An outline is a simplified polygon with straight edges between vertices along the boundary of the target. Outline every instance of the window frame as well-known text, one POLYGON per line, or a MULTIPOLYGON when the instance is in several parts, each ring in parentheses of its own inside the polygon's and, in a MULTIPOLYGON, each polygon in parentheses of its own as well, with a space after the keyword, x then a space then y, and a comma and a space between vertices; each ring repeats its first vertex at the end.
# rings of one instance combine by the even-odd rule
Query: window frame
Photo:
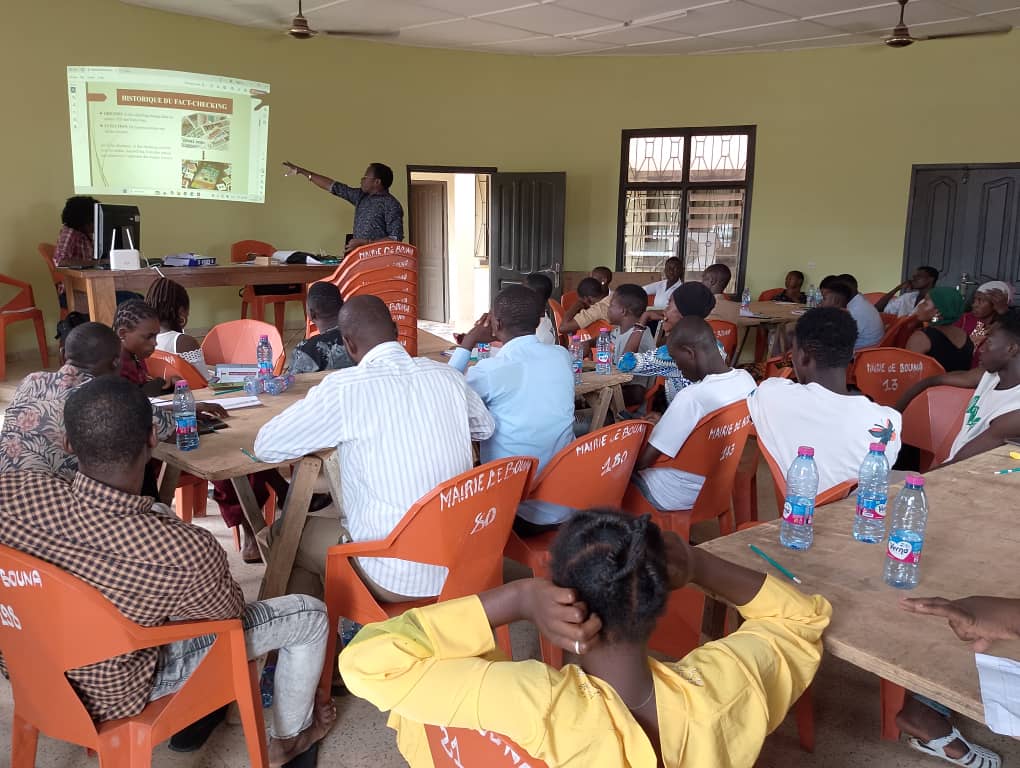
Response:
POLYGON ((625 129, 621 131, 621 148, 618 196, 616 271, 625 271, 625 232, 628 191, 680 191, 682 198, 682 208, 675 256, 680 256, 684 264, 684 276, 680 279, 686 279, 686 253, 681 257, 679 251, 681 244, 686 243, 689 213, 689 192, 699 190, 743 188, 744 192, 744 207, 741 225, 741 241, 737 263, 737 279, 734 291, 740 296, 745 285, 748 241, 755 162, 756 138, 756 125, 739 125, 735 126, 707 126, 642 129, 625 129), (747 134, 747 168, 744 180, 714 181, 690 181, 690 160, 692 136, 725 135, 747 134), (657 137, 684 137, 681 180, 665 182, 629 182, 630 139, 657 137))

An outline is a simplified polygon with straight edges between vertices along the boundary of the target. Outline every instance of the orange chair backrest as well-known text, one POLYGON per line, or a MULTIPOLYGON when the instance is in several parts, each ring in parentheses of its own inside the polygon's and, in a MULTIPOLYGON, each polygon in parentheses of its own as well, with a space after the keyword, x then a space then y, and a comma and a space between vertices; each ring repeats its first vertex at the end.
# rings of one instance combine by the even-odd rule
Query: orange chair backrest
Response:
POLYGON ((418 272, 418 248, 407 243, 387 242, 385 243, 372 243, 355 249, 346 255, 328 280, 337 285, 364 271, 387 267, 418 272))
POLYGON ((243 240, 233 243, 231 246, 230 258, 232 263, 244 262, 248 260, 248 253, 259 255, 271 256, 276 250, 273 245, 263 241, 253 240, 243 240))
POLYGON ((575 440, 555 455, 546 465, 527 496, 528 500, 538 500, 578 509, 602 506, 620 506, 650 426, 649 421, 625 420, 620 423, 605 427, 575 440))
POLYGON ((128 629, 130 624, 104 596, 85 582, 51 564, 4 546, 0 546, 0 649, 5 657, 19 715, 51 737, 80 744, 95 743, 96 731, 92 719, 65 676, 65 672, 136 650, 137 645, 128 629))
MULTIPOLYGON (((766 462, 772 476, 778 511, 781 515, 784 507, 786 486, 785 473, 772 456, 759 438, 758 443, 760 451, 766 462)), ((851 479, 823 491, 816 496, 815 505, 816 509, 830 503, 846 498, 857 487, 857 479, 851 479)))
POLYGON ((553 316, 554 330, 557 335, 559 334, 559 328, 563 320, 564 312, 563 306, 557 300, 550 298, 548 304, 553 316))
POLYGON ((882 320, 884 329, 887 331, 892 325, 900 319, 898 315, 882 312, 881 311, 880 316, 882 320))
POLYGON ((490 732, 436 725, 424 725, 425 731, 435 768, 548 768, 547 764, 528 755, 514 742, 507 737, 490 732))
MULTIPOLYGON (((438 599, 442 601, 476 593, 503 584, 502 553, 508 539, 518 506, 528 488, 538 460, 532 457, 516 456, 493 461, 465 472, 439 485, 416 502, 385 539, 372 548, 372 555, 446 567, 450 570, 438 599)), ((386 619, 386 614, 352 571, 340 545, 328 552, 327 573, 345 573, 341 603, 360 616, 375 616, 377 620, 386 619)), ((331 585, 327 578, 327 594, 331 585)))
POLYGON ((582 343, 593 340, 597 340, 602 330, 612 331, 612 325, 606 320, 598 320, 583 328, 579 329, 575 334, 579 336, 582 343))
POLYGON ((34 296, 31 284, 2 274, 0 274, 0 285, 7 285, 19 289, 15 295, 4 304, 0 306, 0 313, 6 313, 35 308, 34 296))
POLYGON ((736 351, 738 334, 736 324, 728 321, 711 319, 707 321, 712 328, 717 340, 722 344, 728 361, 732 361, 736 351))
POLYGON ((38 243, 37 248, 38 252, 46 264, 52 280, 55 285, 63 286, 64 280, 63 276, 57 270, 54 259, 55 257, 55 245, 50 243, 38 243))
POLYGON ((921 453, 921 470, 925 471, 944 462, 962 425, 966 408, 972 398, 974 390, 947 386, 936 386, 928 389, 912 400, 903 413, 902 432, 903 441, 918 448, 921 453))
POLYGON ((792 363, 791 355, 788 354, 771 358, 767 360, 765 364, 764 375, 765 378, 779 377, 796 380, 795 370, 792 363))
POLYGON ((565 309, 570 307, 577 302, 579 296, 577 292, 572 290, 563 293, 560 300, 561 306, 565 309))
POLYGON ((785 289, 783 288, 773 288, 762 291, 758 298, 758 301, 769 301, 783 293, 785 289))
POLYGON ((652 466, 676 469, 705 477, 704 484, 692 511, 694 521, 719 516, 720 510, 729 508, 733 484, 744 446, 752 428, 746 400, 742 400, 711 413, 702 418, 673 459, 663 456, 652 466))
POLYGON ((418 280, 417 272, 413 270, 390 267, 382 267, 374 269, 360 270, 347 277, 341 278, 337 285, 343 297, 347 298, 348 292, 369 285, 382 282, 405 285, 416 292, 418 280))
POLYGON ((911 334, 921 326, 920 320, 913 316, 901 317, 888 328, 877 346, 880 347, 904 347, 911 334))
POLYGON ((648 643, 650 648, 679 660, 700 645, 705 598, 705 593, 695 587, 686 587, 670 592, 664 613, 658 620, 648 643))
POLYGON ((213 366, 218 363, 235 363, 252 364, 256 363, 256 349, 261 335, 267 335, 276 357, 273 369, 278 373, 283 369, 286 353, 280 333, 272 324, 249 319, 242 319, 220 323, 212 328, 201 343, 201 350, 208 365, 213 366))
POLYGON ((870 292, 863 295, 872 305, 878 304, 876 303, 886 295, 882 292, 870 292))
POLYGON ((207 381, 195 367, 178 355, 160 350, 155 350, 145 362, 146 368, 151 376, 169 380, 170 376, 175 375, 184 379, 192 390, 207 387, 207 381))
POLYGON ((857 386, 862 392, 881 405, 893 405, 905 391, 922 379, 945 372, 943 366, 929 356, 899 348, 878 347, 860 350, 855 356, 852 375, 857 386))

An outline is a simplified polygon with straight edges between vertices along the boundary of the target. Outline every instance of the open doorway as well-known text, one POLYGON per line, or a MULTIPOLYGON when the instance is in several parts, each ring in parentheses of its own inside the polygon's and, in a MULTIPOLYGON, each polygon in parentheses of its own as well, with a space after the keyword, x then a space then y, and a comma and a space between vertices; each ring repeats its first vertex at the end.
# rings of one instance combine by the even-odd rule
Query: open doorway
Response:
POLYGON ((429 166, 408 166, 409 241, 419 249, 419 319, 461 328, 469 328, 478 317, 489 309, 490 293, 489 244, 489 193, 493 168, 429 166))

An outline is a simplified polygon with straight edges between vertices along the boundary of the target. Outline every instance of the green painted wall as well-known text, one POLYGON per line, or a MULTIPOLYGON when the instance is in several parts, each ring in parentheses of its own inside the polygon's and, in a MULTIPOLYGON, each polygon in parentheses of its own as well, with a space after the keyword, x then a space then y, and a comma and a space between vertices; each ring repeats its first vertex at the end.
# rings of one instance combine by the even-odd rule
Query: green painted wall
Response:
MULTIPOLYGON (((123 5, 115 0, 42 0, 6 6, 0 41, 6 107, 0 127, 7 182, 0 191, 0 271, 32 281, 38 301, 51 318, 57 305, 34 244, 56 238, 62 201, 72 193, 64 71, 68 64, 120 65, 190 70, 267 81, 273 89, 269 152, 272 167, 286 158, 349 181, 358 179, 369 160, 387 161, 397 172, 396 195, 405 200, 404 168, 410 164, 493 165, 503 170, 563 170, 567 172, 566 268, 576 270, 614 261, 620 129, 745 123, 758 125, 757 161, 749 245, 749 279, 754 292, 779 284, 787 268, 802 267, 814 278, 831 271, 853 270, 866 290, 893 285, 900 272, 910 168, 913 163, 1016 161, 1020 34, 978 40, 933 42, 898 51, 878 47, 722 56, 634 58, 536 58, 432 50, 323 39, 301 43, 273 33, 123 5)), ((272 172, 264 205, 144 198, 134 200, 143 210, 144 250, 149 256, 191 249, 226 260, 229 243, 247 236, 271 241, 280 247, 335 248, 350 227, 352 208, 299 180, 272 172)), ((235 290, 196 291, 191 322, 198 327, 239 316, 235 290)), ((10 338, 14 348, 32 347, 28 328, 10 338)))

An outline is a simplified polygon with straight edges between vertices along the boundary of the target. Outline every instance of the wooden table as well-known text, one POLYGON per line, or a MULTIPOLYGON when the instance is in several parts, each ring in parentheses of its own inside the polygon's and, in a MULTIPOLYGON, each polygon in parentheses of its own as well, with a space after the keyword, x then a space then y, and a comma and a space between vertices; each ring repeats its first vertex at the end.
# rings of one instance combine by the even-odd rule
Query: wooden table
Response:
MULTIPOLYGON (((129 270, 82 269, 59 268, 66 285, 70 310, 87 313, 92 321, 111 325, 116 307, 116 290, 133 290, 144 293, 150 284, 161 275, 153 268, 129 270)), ((213 287, 299 283, 304 284, 328 277, 336 270, 336 265, 267 265, 259 266, 243 263, 202 267, 159 267, 159 271, 165 276, 186 287, 213 287)))
POLYGON ((626 409, 621 386, 630 382, 633 378, 632 374, 615 371, 607 375, 601 375, 591 371, 582 371, 582 383, 575 385, 575 398, 584 398, 593 409, 591 426, 590 430, 594 431, 606 425, 609 414, 609 406, 612 402, 614 413, 618 413, 626 409))
MULTIPOLYGON (((702 548, 730 561, 779 575, 748 549, 754 543, 802 579, 804 592, 821 594, 833 604, 833 621, 824 636, 824 647, 835 656, 977 720, 985 720, 974 656, 969 644, 958 641, 944 619, 907 613, 898 606, 900 597, 942 596, 950 599, 973 595, 1019 596, 1020 588, 1016 560, 1020 550, 1020 529, 1015 524, 1014 501, 1020 488, 1020 474, 996 476, 994 470, 1018 464, 1003 447, 926 475, 929 519, 922 557, 919 587, 908 591, 887 587, 882 580, 886 546, 857 543, 851 536, 855 501, 851 499, 825 506, 816 513, 814 546, 802 553, 779 546, 777 521, 701 544, 702 548)), ((989 653, 1020 660, 1020 641, 995 643, 989 653)))
MULTIPOLYGON (((766 326, 782 326, 788 323, 796 321, 807 309, 806 305, 790 303, 782 303, 771 301, 757 301, 750 304, 750 311, 759 317, 739 317, 737 321, 738 328, 743 328, 743 335, 734 358, 734 364, 739 361, 751 329, 766 326)), ((781 353, 786 353, 786 338, 781 332, 779 337, 781 353)))
MULTIPOLYGON (((153 453, 153 457, 166 463, 159 490, 161 502, 171 504, 180 473, 184 471, 208 481, 231 480, 246 518, 254 531, 266 566, 260 597, 264 599, 284 594, 296 554, 316 479, 321 468, 325 471, 335 498, 339 498, 339 471, 334 449, 316 455, 279 463, 255 462, 241 450, 253 451, 254 440, 260 428, 272 418, 300 399, 329 372, 301 374, 289 391, 277 396, 260 395, 263 406, 233 410, 227 420, 231 427, 201 437, 199 448, 186 452, 178 451, 174 443, 159 443, 153 453), (263 515, 247 478, 249 473, 295 464, 287 501, 287 521, 270 552, 267 539, 268 532, 263 515)), ((217 400, 213 391, 207 388, 194 391, 197 400, 217 400)), ((236 392, 222 397, 237 397, 236 392)))

